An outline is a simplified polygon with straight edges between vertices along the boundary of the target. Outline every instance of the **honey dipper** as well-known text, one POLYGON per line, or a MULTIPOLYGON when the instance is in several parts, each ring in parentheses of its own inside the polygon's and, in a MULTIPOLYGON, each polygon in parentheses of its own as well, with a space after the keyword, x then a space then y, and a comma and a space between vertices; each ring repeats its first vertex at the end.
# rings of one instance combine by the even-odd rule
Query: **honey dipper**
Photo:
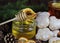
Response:
POLYGON ((17 15, 15 15, 15 18, 9 20, 4 22, 0 23, 0 25, 3 25, 10 22, 15 20, 20 21, 22 21, 26 19, 26 13, 19 11, 17 15))

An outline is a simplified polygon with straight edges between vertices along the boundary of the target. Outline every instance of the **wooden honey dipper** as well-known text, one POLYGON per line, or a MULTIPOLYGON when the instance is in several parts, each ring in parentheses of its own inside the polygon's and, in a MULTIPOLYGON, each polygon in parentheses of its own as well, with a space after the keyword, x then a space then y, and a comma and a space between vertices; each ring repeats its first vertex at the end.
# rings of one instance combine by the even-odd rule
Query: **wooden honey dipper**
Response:
POLYGON ((15 15, 15 18, 9 20, 4 22, 0 23, 0 25, 3 25, 10 22, 15 20, 20 21, 21 21, 25 20, 27 16, 26 17, 26 13, 19 11, 17 15, 15 15))
POLYGON ((25 8, 27 9, 23 9, 16 14, 18 15, 15 15, 15 18, 9 20, 2 23, 0 23, 0 25, 2 25, 15 20, 19 21, 23 21, 27 19, 34 19, 36 17, 36 13, 31 9, 29 8, 25 8))

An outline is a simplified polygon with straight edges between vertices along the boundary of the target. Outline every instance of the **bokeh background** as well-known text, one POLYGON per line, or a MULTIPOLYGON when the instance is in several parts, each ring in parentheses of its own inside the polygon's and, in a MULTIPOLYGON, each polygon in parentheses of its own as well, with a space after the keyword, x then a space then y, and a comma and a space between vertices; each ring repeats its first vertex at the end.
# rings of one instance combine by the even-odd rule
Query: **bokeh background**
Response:
POLYGON ((0 23, 7 20, 12 18, 16 16, 14 15, 20 10, 24 8, 28 8, 26 7, 32 8, 35 12, 44 11, 48 11, 48 2, 52 0, 0 0, 0 23))

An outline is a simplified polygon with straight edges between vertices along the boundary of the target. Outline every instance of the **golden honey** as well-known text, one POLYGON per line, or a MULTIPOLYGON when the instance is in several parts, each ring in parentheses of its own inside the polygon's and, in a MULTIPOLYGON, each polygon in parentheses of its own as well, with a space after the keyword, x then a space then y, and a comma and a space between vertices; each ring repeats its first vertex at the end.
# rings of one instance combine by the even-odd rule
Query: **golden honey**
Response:
POLYGON ((36 25, 34 20, 30 20, 28 21, 27 20, 23 21, 19 22, 21 21, 13 21, 12 26, 12 34, 18 39, 21 37, 25 37, 29 39, 34 37, 36 33, 36 25))

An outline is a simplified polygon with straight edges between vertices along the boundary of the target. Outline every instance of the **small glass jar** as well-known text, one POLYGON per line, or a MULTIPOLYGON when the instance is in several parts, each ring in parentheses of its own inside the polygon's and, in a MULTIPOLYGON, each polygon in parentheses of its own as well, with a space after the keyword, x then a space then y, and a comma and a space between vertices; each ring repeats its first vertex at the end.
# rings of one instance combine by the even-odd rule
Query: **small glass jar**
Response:
POLYGON ((29 21, 26 20, 24 21, 19 22, 21 21, 13 21, 12 28, 12 34, 18 39, 21 37, 25 37, 29 39, 34 37, 36 33, 36 25, 35 20, 27 20, 29 21))
POLYGON ((49 10, 49 14, 50 12, 51 16, 55 16, 60 19, 60 0, 52 0, 54 1, 50 1, 48 4, 49 10))

